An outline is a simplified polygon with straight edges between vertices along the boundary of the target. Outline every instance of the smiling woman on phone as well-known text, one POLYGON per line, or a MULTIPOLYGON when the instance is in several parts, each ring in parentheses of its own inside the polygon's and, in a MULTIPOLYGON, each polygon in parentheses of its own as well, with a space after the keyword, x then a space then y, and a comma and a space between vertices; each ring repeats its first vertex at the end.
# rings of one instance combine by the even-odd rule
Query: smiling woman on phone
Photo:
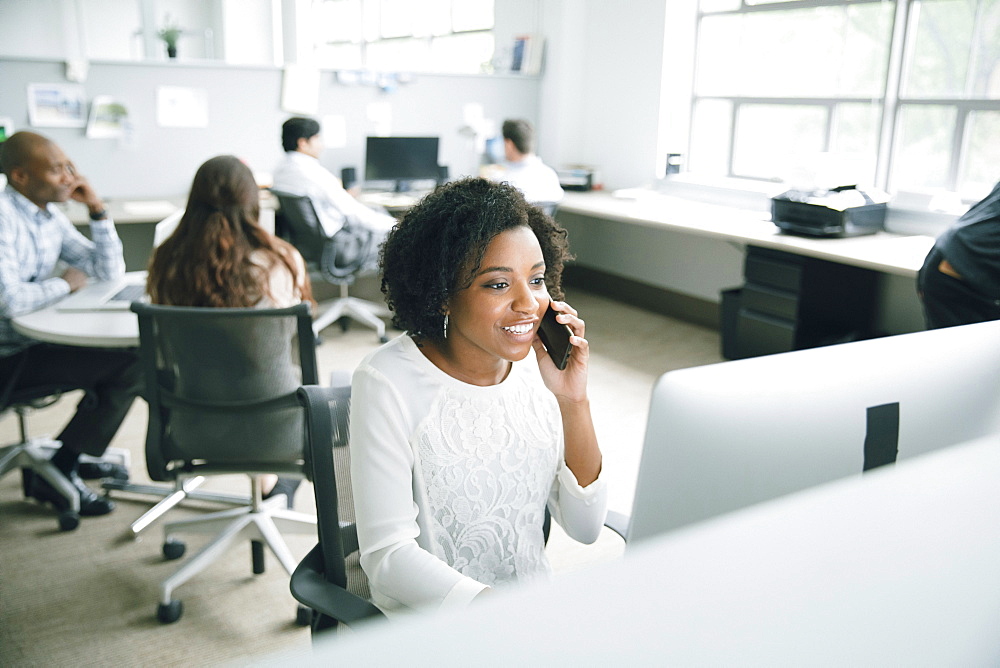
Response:
POLYGON ((543 525, 546 507, 572 538, 588 543, 596 540, 605 519, 607 494, 587 394, 588 347, 583 319, 562 299, 561 272, 568 255, 564 232, 551 218, 527 204, 518 189, 482 179, 466 179, 443 186, 419 202, 390 233, 381 255, 382 288, 402 335, 370 354, 354 373, 351 422, 352 474, 362 566, 370 580, 374 602, 385 610, 462 606, 493 588, 545 578, 550 570, 544 551, 543 525), (551 303, 559 323, 569 327, 572 351, 565 370, 559 370, 538 338, 540 323, 551 303))

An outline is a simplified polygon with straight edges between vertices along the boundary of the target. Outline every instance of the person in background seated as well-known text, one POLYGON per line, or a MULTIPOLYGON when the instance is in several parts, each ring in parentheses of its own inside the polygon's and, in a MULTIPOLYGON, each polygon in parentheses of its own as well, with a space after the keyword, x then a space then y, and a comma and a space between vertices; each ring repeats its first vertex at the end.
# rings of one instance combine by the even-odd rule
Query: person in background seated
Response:
POLYGON ((1000 181, 988 196, 973 206, 937 239, 918 275, 918 293, 922 301, 927 328, 933 329, 1000 319, 1000 181))
POLYGON ((506 161, 504 168, 493 175, 494 180, 507 182, 521 190, 526 200, 533 204, 559 202, 563 197, 564 193, 555 171, 544 163, 534 152, 534 131, 532 126, 527 120, 509 119, 504 121, 502 128, 506 161))
MULTIPOLYGON (((184 213, 175 231, 155 251, 149 265, 147 288, 152 303, 177 306, 283 308, 312 299, 311 288, 303 259, 294 247, 263 229, 259 224, 259 200, 258 187, 250 169, 235 156, 217 156, 203 163, 196 173, 184 213)), ((263 478, 264 499, 279 493, 286 493, 289 509, 300 480, 269 475, 263 478)))
MULTIPOLYGON (((50 460, 79 491, 81 516, 105 515, 115 507, 110 499, 97 495, 82 480, 108 477, 126 480, 129 474, 122 466, 101 461, 79 462, 81 453, 100 458, 118 430, 140 389, 139 363, 133 350, 77 347, 40 343, 17 334, 10 319, 46 307, 84 286, 89 276, 101 280, 119 279, 125 272, 122 244, 101 198, 57 145, 42 135, 24 131, 13 134, 0 147, 0 164, 8 182, 0 197, 0 380, 0 387, 16 375, 14 390, 50 385, 66 386, 87 390, 75 413, 57 438, 63 443, 50 460), (92 241, 79 232, 55 204, 73 200, 88 206, 92 241)), ((25 488, 29 495, 65 511, 70 503, 45 480, 25 470, 25 488)))
POLYGON ((588 346, 583 319, 562 299, 561 272, 568 255, 564 231, 510 185, 472 177, 444 185, 421 200, 389 235, 381 257, 382 288, 402 334, 367 356, 353 373, 350 454, 361 564, 370 581, 374 602, 386 611, 463 606, 492 589, 545 578, 551 570, 544 551, 543 524, 547 507, 571 537, 587 544, 597 539, 606 516, 607 492, 587 392, 588 346), (566 370, 556 368, 537 336, 540 322, 550 303, 571 331, 572 350, 566 370))
POLYGON ((273 174, 273 189, 294 195, 309 196, 327 236, 332 237, 348 220, 371 230, 377 234, 366 266, 373 269, 377 264, 379 247, 396 220, 387 213, 370 208, 359 201, 344 189, 342 181, 320 164, 319 158, 325 148, 321 134, 320 124, 313 119, 304 117, 292 117, 282 124, 282 145, 285 152, 285 157, 273 174))

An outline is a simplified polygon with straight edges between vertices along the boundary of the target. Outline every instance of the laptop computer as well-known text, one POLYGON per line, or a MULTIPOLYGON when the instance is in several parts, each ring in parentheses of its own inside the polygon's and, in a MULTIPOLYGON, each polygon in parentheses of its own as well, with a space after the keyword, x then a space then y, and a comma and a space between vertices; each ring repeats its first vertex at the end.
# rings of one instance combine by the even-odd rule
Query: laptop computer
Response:
POLYGON ((68 296, 56 305, 56 310, 60 312, 103 311, 127 311, 133 301, 144 301, 148 299, 145 290, 145 273, 138 274, 128 274, 118 279, 107 281, 91 281, 84 287, 68 296))

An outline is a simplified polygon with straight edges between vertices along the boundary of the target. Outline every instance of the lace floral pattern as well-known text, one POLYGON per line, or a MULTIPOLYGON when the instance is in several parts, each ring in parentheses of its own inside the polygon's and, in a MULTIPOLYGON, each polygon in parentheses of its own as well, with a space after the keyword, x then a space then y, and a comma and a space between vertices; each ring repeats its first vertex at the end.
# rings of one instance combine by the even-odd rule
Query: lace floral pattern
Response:
POLYGON ((533 403, 530 391, 497 396, 471 398, 445 392, 433 408, 434 414, 423 425, 436 424, 441 428, 424 431, 418 437, 418 449, 431 515, 435 555, 467 576, 489 586, 515 581, 523 582, 548 573, 542 529, 545 507, 556 472, 561 429, 552 406, 533 403))

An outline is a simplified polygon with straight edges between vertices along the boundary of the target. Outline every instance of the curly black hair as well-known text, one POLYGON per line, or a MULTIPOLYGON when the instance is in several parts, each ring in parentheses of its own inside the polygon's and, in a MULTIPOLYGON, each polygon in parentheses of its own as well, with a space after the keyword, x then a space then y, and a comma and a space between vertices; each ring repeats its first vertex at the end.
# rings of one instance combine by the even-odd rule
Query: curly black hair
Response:
POLYGON ((561 280, 564 263, 573 257, 568 252, 567 232, 539 209, 528 204, 519 190, 505 183, 498 183, 481 178, 465 178, 441 186, 414 206, 392 230, 380 251, 381 289, 393 314, 393 325, 420 339, 438 341, 443 340, 443 318, 450 295, 469 286, 492 239, 504 231, 521 226, 529 227, 534 233, 542 250, 546 268, 544 277, 549 294, 555 299, 563 299, 561 280))

